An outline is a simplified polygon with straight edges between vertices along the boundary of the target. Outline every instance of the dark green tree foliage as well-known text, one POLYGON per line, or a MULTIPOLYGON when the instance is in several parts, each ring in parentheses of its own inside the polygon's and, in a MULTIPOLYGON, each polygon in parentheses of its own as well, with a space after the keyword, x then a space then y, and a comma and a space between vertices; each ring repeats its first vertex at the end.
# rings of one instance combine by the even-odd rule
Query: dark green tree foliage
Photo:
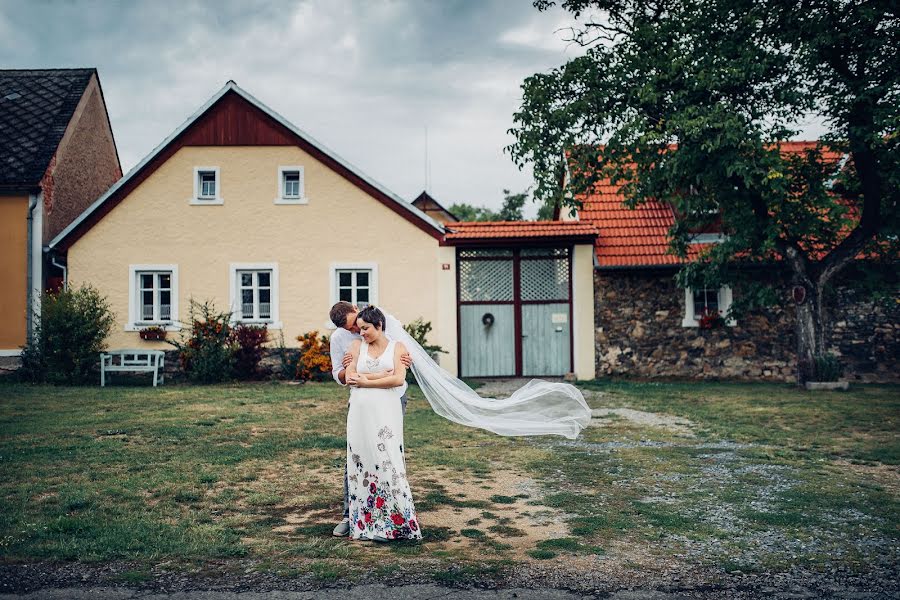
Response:
POLYGON ((450 205, 449 211, 462 221, 519 221, 524 220, 523 209, 529 195, 528 190, 513 195, 508 189, 503 189, 504 199, 501 209, 496 212, 484 207, 478 207, 464 203, 450 205))
MULTIPOLYGON (((676 279, 681 286, 739 285, 744 293, 735 298, 734 315, 757 306, 786 301, 786 290, 773 290, 751 280, 746 265, 781 257, 790 270, 794 285, 804 287, 807 299, 796 307, 800 382, 815 377, 815 358, 824 353, 823 297, 830 283, 862 250, 879 255, 885 262, 869 261, 883 275, 899 253, 897 201, 900 193, 900 51, 900 5, 893 1, 669 0, 565 0, 560 4, 579 19, 571 39, 585 47, 587 53, 548 73, 539 73, 524 80, 522 105, 514 117, 514 143, 507 149, 519 166, 534 165, 536 200, 578 207, 577 197, 605 177, 621 187, 630 208, 651 199, 670 203, 678 217, 672 233, 671 252, 684 257, 693 234, 713 226, 727 236, 698 261, 681 269, 676 279), (828 127, 817 148, 801 153, 780 152, 776 142, 792 138, 816 114, 828 127), (570 179, 560 197, 561 157, 568 155, 570 179), (839 165, 828 159, 828 149, 849 157, 839 165)), ((540 0, 534 6, 548 11, 555 2, 540 0)))
POLYGON ((449 206, 449 211, 461 221, 469 222, 478 221, 497 221, 496 213, 485 207, 479 207, 465 203, 457 203, 449 206))
POLYGON ((105 297, 89 284, 80 287, 47 294, 42 298, 40 316, 35 318, 35 331, 32 343, 23 349, 20 376, 27 381, 72 385, 94 384, 98 382, 99 355, 105 348, 105 341, 114 324, 114 316, 105 297))

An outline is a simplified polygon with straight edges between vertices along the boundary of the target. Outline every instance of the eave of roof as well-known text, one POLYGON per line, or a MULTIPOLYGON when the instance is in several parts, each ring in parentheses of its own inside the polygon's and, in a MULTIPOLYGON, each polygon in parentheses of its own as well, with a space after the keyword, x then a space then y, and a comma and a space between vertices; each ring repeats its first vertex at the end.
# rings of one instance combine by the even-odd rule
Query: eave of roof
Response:
POLYGON ((445 236, 445 245, 476 245, 556 243, 565 242, 593 244, 599 232, 596 226, 590 223, 574 221, 507 221, 503 222, 459 222, 446 225, 448 232, 445 236))
POLYGON ((352 173, 397 205, 401 209, 409 213, 422 223, 424 229, 428 229, 433 237, 440 239, 444 232, 444 227, 439 223, 377 182, 347 161, 244 90, 233 81, 229 81, 202 106, 127 173, 85 210, 50 242, 49 248, 57 248, 87 219, 122 188, 127 183, 139 173, 160 153, 192 125, 227 93, 233 91, 320 152, 352 173))

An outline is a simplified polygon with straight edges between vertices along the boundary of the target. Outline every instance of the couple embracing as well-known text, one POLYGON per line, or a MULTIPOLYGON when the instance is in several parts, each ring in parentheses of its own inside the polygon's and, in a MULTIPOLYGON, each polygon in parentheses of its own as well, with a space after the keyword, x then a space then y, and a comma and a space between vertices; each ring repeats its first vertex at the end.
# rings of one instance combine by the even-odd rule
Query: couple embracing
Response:
POLYGON ((403 328, 398 320, 371 305, 360 310, 348 302, 338 302, 331 309, 330 318, 337 328, 330 338, 330 352, 336 383, 351 387, 347 421, 347 457, 344 476, 344 514, 333 535, 385 543, 395 540, 420 540, 422 535, 407 477, 403 436, 403 418, 406 406, 406 371, 410 367, 426 400, 438 415, 460 424, 480 428, 505 436, 540 435, 561 435, 573 440, 590 421, 590 410, 580 391, 571 384, 533 379, 505 399, 481 398, 468 385, 439 366, 432 358, 403 328))

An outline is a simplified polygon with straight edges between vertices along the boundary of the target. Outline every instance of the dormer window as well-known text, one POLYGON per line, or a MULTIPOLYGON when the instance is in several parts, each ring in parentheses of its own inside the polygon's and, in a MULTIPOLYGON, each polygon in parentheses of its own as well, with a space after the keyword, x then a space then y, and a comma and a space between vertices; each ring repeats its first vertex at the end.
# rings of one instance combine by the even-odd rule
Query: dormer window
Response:
POLYGON ((220 175, 218 167, 194 167, 194 194, 191 200, 191 204, 222 204, 220 175))
POLYGON ((278 170, 278 194, 275 199, 275 204, 304 204, 308 203, 304 187, 304 171, 302 166, 281 166, 278 170))

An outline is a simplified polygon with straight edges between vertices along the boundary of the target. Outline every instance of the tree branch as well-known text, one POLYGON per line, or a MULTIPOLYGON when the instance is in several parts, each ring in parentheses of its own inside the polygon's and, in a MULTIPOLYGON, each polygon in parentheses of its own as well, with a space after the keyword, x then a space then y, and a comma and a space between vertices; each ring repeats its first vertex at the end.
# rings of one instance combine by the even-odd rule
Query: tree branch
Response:
POLYGON ((851 112, 849 132, 851 154, 861 186, 863 205, 858 225, 834 248, 821 261, 819 281, 822 285, 844 266, 855 258, 865 245, 879 230, 881 217, 882 184, 875 155, 868 141, 874 128, 870 110, 861 102, 857 102, 851 112))

